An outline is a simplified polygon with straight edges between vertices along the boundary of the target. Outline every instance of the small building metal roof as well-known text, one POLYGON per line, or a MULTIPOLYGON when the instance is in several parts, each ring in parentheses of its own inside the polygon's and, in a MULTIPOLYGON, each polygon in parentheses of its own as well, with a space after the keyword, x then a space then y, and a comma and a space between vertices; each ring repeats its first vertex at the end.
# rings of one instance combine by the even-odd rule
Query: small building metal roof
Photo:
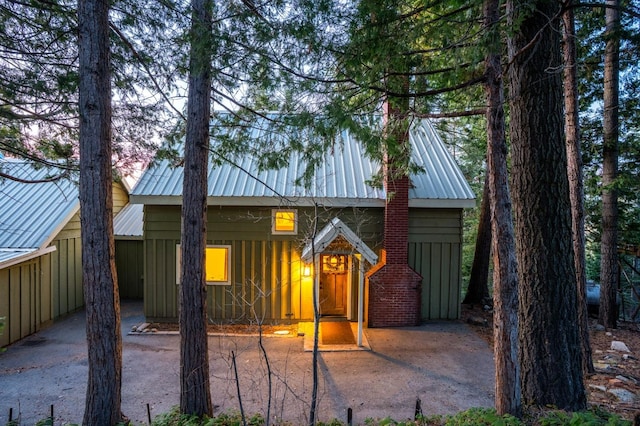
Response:
POLYGON ((14 180, 7 178, 0 178, 0 256, 0 267, 5 267, 14 259, 21 259, 25 260, 46 247, 79 209, 78 188, 77 184, 67 179, 62 179, 51 182, 33 183, 24 182, 43 180, 60 174, 62 170, 52 167, 36 166, 26 161, 0 157, 0 171, 23 181, 14 180))
POLYGON ((114 217, 114 234, 116 238, 123 239, 135 239, 142 238, 143 234, 143 204, 128 204, 114 217))
MULTIPOLYGON (((386 196, 384 189, 372 186, 371 182, 381 169, 381 164, 368 158, 361 144, 346 131, 341 134, 332 151, 324 153, 322 162, 316 170, 309 188, 295 182, 304 174, 306 164, 300 155, 294 153, 287 166, 276 170, 258 170, 258 160, 247 155, 237 160, 236 164, 211 165, 208 178, 208 204, 214 205, 254 206, 293 205, 319 205, 341 207, 384 207, 386 196)), ((475 196, 451 155, 429 121, 420 119, 415 121, 410 130, 411 160, 424 171, 410 175, 412 185, 409 195, 409 207, 424 207, 459 208, 475 206, 475 196)), ((183 166, 174 167, 169 160, 165 160, 146 170, 130 194, 130 203, 181 205, 183 166)))

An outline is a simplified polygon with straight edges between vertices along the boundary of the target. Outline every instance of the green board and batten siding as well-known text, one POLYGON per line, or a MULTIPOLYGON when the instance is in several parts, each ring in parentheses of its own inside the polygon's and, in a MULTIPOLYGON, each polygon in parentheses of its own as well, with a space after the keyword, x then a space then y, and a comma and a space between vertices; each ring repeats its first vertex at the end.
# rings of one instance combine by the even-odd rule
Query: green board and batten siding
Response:
POLYGON ((50 300, 50 283, 43 283, 43 276, 41 272, 41 260, 39 259, 29 261, 0 270, 0 316, 4 317, 5 326, 4 331, 0 336, 0 346, 5 346, 37 331, 42 323, 51 319, 50 304, 45 302, 50 300))
MULTIPOLYGON (((53 183, 31 184, 8 180, 1 183, 3 193, 9 194, 15 202, 7 204, 11 209, 0 209, 0 219, 21 232, 0 234, 5 237, 0 245, 5 249, 35 249, 35 257, 28 258, 20 263, 5 262, 0 270, 0 317, 5 317, 5 331, 0 336, 0 346, 5 346, 29 335, 40 329, 52 320, 79 309, 84 305, 81 256, 80 217, 78 212, 77 186, 74 182, 64 180, 53 183)), ((12 175, 32 180, 45 179, 52 172, 46 168, 34 168, 27 162, 5 158, 1 163, 12 175)), ((126 203, 128 196, 124 185, 116 182, 113 187, 114 212, 119 211, 126 203)))
POLYGON ((82 277, 80 225, 80 217, 77 213, 67 224, 51 244, 56 246, 56 250, 48 255, 51 257, 51 265, 50 274, 53 285, 52 294, 53 319, 67 313, 75 311, 84 305, 82 277))
POLYGON ((408 261, 410 266, 423 276, 421 315, 423 320, 436 319, 458 319, 460 314, 461 293, 462 229, 462 209, 411 209, 410 213, 409 230, 409 246, 408 261))
POLYGON ((115 242, 115 260, 117 272, 119 292, 121 300, 127 299, 132 300, 142 300, 144 295, 143 288, 144 259, 143 252, 143 243, 142 239, 117 239, 115 242))
MULTIPOLYGON (((302 300, 310 297, 310 291, 301 278, 300 252, 310 229, 314 212, 311 208, 298 208, 299 226, 297 236, 271 235, 271 208, 208 206, 208 244, 231 245, 231 285, 208 285, 208 314, 211 322, 254 321, 258 318, 273 321, 312 319, 312 312, 302 300)), ((409 252, 409 264, 423 276, 423 319, 454 319, 459 317, 460 289, 461 229, 462 209, 411 209, 409 252)), ((178 314, 178 296, 176 250, 180 240, 180 206, 146 205, 144 227, 144 277, 144 311, 148 321, 176 321, 178 314)), ((317 229, 320 229, 334 217, 339 217, 374 251, 379 252, 382 245, 383 221, 383 209, 370 208, 366 209, 343 208, 321 210, 317 229)))
POLYGON ((50 244, 56 246, 56 250, 28 261, 5 268, 0 270, 0 317, 5 317, 5 331, 0 337, 0 347, 8 345, 37 331, 56 318, 79 309, 84 305, 82 283, 79 219, 77 213, 50 244))

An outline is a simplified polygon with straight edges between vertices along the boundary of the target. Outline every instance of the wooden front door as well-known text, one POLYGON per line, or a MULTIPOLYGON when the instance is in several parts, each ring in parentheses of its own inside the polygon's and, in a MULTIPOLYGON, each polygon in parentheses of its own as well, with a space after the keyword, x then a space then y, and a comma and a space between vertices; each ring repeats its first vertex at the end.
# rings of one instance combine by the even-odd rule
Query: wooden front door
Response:
POLYGON ((347 288, 348 280, 347 255, 322 255, 322 264, 320 276, 320 315, 342 316, 346 316, 347 310, 347 288))

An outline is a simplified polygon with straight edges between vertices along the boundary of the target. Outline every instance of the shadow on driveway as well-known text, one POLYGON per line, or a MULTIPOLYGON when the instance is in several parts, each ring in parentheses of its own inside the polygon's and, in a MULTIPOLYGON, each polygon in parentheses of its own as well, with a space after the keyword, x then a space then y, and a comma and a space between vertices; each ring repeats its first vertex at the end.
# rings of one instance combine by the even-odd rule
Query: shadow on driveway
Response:
MULTIPOLYGON (((399 421, 413 417, 417 398, 421 400, 423 414, 450 414, 473 407, 491 407, 494 403, 494 367, 492 353, 486 343, 463 323, 442 321, 429 323, 419 327, 364 330, 372 351, 322 352, 319 357, 319 420, 326 421, 336 418, 346 421, 348 408, 353 408, 353 424, 363 424, 365 419, 391 417, 399 421)), ((5 424, 12 408, 14 421, 19 415, 23 425, 31 425, 48 416, 53 405, 55 424, 81 423, 84 410, 87 368, 85 329, 85 315, 82 311, 71 315, 47 328, 10 346, 0 356, 0 424, 5 424)), ((218 412, 239 409, 231 352, 235 352, 243 406, 247 413, 266 415, 268 405, 272 417, 303 425, 308 417, 312 383, 312 353, 304 351, 304 337, 263 337, 271 369, 268 373, 255 336, 209 336, 212 399, 218 412), (269 373, 272 379, 272 394, 269 399, 267 388, 269 373)), ((128 336, 133 326, 144 322, 141 303, 124 301, 122 305, 123 359, 122 410, 135 424, 147 424, 147 404, 153 417, 179 404, 179 336, 148 333, 128 336)))

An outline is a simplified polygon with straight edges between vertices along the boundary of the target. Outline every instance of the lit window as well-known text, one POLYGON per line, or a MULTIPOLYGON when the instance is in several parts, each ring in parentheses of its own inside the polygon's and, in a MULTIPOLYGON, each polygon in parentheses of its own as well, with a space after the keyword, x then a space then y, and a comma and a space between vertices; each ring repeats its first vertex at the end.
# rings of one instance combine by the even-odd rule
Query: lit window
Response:
POLYGON ((230 246, 208 246, 206 249, 205 275, 207 283, 218 284, 230 284, 228 269, 229 269, 229 260, 230 246))
MULTIPOLYGON (((205 279, 207 284, 216 285, 230 285, 231 282, 229 269, 230 267, 230 262, 231 246, 225 245, 212 245, 206 247, 205 256, 205 279)), ((178 243, 176 250, 176 257, 177 261, 176 270, 176 283, 180 284, 181 253, 180 246, 178 243)))
POLYGON ((284 234, 293 235, 297 234, 297 210, 273 210, 272 215, 272 232, 275 234, 284 234))

